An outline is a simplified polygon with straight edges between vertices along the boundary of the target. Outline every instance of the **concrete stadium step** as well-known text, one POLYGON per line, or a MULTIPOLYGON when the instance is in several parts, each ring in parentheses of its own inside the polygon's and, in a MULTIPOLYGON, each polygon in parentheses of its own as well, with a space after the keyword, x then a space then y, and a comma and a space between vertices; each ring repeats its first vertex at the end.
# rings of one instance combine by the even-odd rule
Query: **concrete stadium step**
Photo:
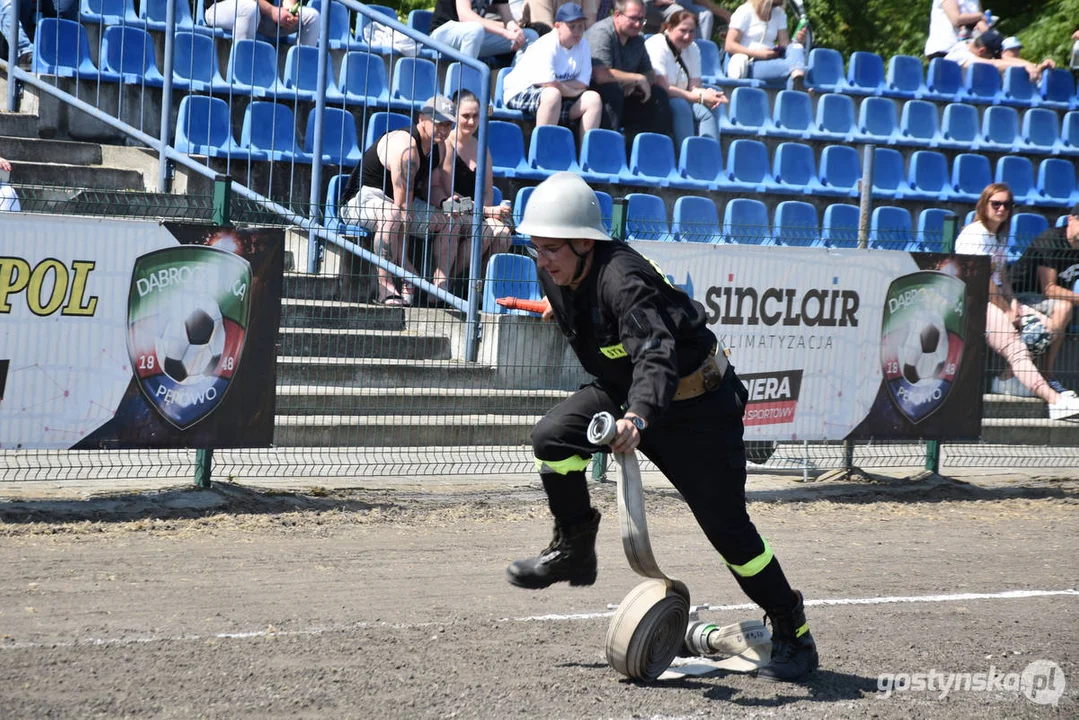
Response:
POLYGON ((23 113, 12 113, 0 110, 0 136, 27 138, 38 138, 39 119, 38 115, 23 113))
POLYGON ((531 429, 541 416, 537 415, 483 415, 380 416, 354 415, 322 416, 276 416, 275 422, 274 444, 278 446, 299 447, 394 447, 492 445, 529 445, 531 429))
POLYGON ((357 278, 336 275, 287 272, 283 277, 283 297, 300 300, 362 302, 360 283, 357 278))
POLYGON ((86 166, 101 165, 103 161, 102 145, 91 143, 19 137, 6 137, 0 134, 0 155, 10 161, 22 163, 55 163, 86 166))
POLYGON ((340 301, 329 303, 319 300, 286 298, 282 299, 281 327, 297 328, 304 327, 311 328, 373 330, 405 330, 405 308, 340 301))
POLYGON ((494 414, 498 415, 543 414, 558 402, 569 396, 570 392, 551 390, 519 390, 478 388, 406 387, 368 388, 301 385, 279 385, 276 390, 276 412, 281 415, 319 414, 368 415, 414 415, 418 417, 459 414, 480 415, 494 414))
POLYGON ((451 340, 446 336, 371 330, 347 330, 292 328, 286 328, 279 331, 279 355, 330 358, 353 358, 357 357, 392 358, 416 360, 423 359, 448 359, 451 355, 451 340))
POLYGON ((993 418, 1028 419, 1046 419, 1048 415, 1046 403, 1038 398, 1026 398, 997 394, 988 393, 983 396, 983 419, 993 418))
POLYGON ((325 385, 339 387, 394 388, 411 387, 471 388, 482 387, 494 387, 497 380, 497 370, 492 366, 455 360, 415 360, 359 357, 355 358, 334 358, 278 356, 276 376, 278 386, 295 385, 325 385))
POLYGON ((982 420, 982 443, 1014 445, 1035 445, 1056 447, 1069 446, 1079 446, 1079 422, 1055 421, 1047 419, 995 418, 987 418, 982 420))
POLYGON ((69 187, 90 188, 112 190, 145 190, 144 176, 140 171, 110 167, 40 162, 18 162, 13 174, 13 181, 21 185, 60 185, 69 187))

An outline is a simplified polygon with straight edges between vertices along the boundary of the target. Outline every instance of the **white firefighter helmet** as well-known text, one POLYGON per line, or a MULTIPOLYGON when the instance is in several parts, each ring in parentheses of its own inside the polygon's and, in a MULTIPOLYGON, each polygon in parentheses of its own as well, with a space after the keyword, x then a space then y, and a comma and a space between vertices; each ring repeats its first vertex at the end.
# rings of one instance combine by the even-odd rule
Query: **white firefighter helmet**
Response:
POLYGON ((549 177, 537 186, 531 195, 525 208, 523 218, 516 230, 524 235, 571 240, 576 239, 588 239, 607 242, 612 239, 604 227, 600 207, 595 193, 582 178, 571 172, 559 172, 549 177))

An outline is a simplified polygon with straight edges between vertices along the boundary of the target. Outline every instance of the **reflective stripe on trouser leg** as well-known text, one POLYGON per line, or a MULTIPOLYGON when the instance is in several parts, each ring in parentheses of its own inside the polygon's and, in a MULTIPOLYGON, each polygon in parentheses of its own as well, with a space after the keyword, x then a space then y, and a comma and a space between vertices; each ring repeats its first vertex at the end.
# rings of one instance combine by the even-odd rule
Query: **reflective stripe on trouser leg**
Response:
POLYGON ((724 559, 729 568, 737 575, 742 578, 747 578, 755 576, 761 572, 772 560, 774 556, 769 544, 762 536, 761 541, 763 545, 763 550, 760 554, 743 564, 739 565, 734 564, 724 559))
POLYGON ((542 460, 535 457, 535 465, 538 471, 542 473, 546 471, 560 475, 566 475, 572 472, 578 472, 587 469, 591 460, 591 456, 586 457, 578 455, 561 460, 542 460))

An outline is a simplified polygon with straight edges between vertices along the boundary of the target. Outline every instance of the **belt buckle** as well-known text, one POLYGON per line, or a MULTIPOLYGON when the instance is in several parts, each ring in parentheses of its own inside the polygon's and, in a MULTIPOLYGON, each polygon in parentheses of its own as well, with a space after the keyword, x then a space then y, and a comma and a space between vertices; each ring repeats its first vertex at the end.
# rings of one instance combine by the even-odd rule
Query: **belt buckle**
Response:
POLYGON ((703 365, 700 372, 701 372, 704 388, 708 392, 718 389, 722 383, 723 377, 719 374, 717 365, 714 359, 710 358, 708 362, 703 365))

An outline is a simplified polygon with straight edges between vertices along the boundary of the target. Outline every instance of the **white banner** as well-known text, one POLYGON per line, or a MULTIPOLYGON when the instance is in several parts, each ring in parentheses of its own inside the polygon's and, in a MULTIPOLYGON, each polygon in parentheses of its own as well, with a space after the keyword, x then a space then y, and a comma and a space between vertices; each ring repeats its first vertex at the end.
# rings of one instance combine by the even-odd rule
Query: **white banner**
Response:
MULTIPOLYGON (((668 277, 705 307, 709 327, 730 351, 730 359, 751 393, 745 416, 746 439, 779 441, 842 440, 856 429, 887 437, 921 435, 931 414, 938 423, 944 414, 936 411, 944 405, 956 384, 961 364, 981 357, 981 352, 962 352, 967 342, 981 348, 979 327, 984 327, 984 290, 970 301, 964 284, 954 278, 975 273, 982 279, 983 261, 897 252, 634 241, 633 247, 657 264, 668 277), (914 338, 911 323, 920 323, 917 332, 942 330, 943 341, 926 354, 905 348, 914 338), (911 312, 886 328, 888 306, 891 313, 911 312), (977 312, 965 311, 982 303, 980 326, 977 312), (919 362, 924 376, 915 376, 919 362), (912 288, 903 295, 904 281, 912 288), (954 314, 950 321, 935 319, 954 314)), ((978 425, 948 428, 947 435, 978 435, 978 425)), ((980 389, 976 389, 975 409, 980 413, 980 389)))

